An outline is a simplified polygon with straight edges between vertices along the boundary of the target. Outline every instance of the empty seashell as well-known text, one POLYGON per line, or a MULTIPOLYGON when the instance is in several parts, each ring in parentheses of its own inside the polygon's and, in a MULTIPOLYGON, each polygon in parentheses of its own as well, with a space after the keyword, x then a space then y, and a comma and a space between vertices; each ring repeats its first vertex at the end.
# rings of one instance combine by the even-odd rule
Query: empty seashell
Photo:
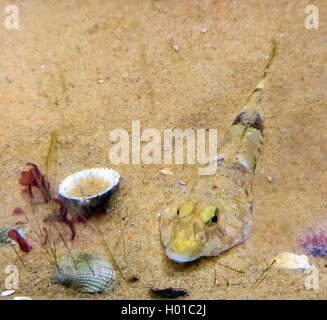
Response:
POLYGON ((15 290, 5 290, 7 291, 3 291, 1 294, 1 296, 6 297, 4 296, 9 296, 15 293, 15 290))
POLYGON ((2 292, 1 293, 1 297, 6 297, 10 296, 15 293, 15 290, 7 290, 2 292))
POLYGON ((17 296, 19 297, 14 297, 13 300, 32 300, 32 298, 23 296, 17 296))
POLYGON ((278 267, 289 269, 298 269, 307 270, 311 268, 308 256, 304 255, 298 255, 288 252, 283 252, 276 256, 275 259, 275 266, 278 267))
POLYGON ((67 199, 79 202, 83 205, 96 206, 108 196, 110 191, 114 189, 119 182, 120 177, 118 173, 111 169, 103 168, 94 168, 80 171, 73 174, 64 179, 60 184, 58 190, 59 195, 67 199))
POLYGON ((57 282, 65 285, 81 292, 88 293, 105 293, 110 291, 113 287, 116 275, 112 265, 107 262, 102 260, 99 258, 92 255, 83 253, 72 257, 65 257, 58 263, 59 269, 57 268, 54 275, 54 280, 57 282))

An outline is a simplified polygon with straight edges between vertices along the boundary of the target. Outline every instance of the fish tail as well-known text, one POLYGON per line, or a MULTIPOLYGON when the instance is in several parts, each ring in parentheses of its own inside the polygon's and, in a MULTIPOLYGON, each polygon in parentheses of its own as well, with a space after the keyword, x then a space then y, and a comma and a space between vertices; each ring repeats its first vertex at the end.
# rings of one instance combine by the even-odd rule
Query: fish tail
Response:
POLYGON ((262 93, 264 89, 264 85, 266 80, 267 75, 275 57, 277 48, 276 46, 276 42, 274 40, 272 43, 272 47, 266 65, 265 64, 264 72, 260 80, 256 86, 249 94, 246 101, 246 105, 261 101, 262 93))
POLYGON ((222 152, 226 158, 229 158, 232 162, 236 161, 249 172, 254 172, 256 163, 256 158, 262 141, 262 137, 264 126, 264 118, 261 109, 264 85, 265 81, 276 52, 276 44, 273 42, 272 48, 262 76, 255 88, 251 91, 247 98, 246 102, 238 115, 234 119, 230 128, 226 134, 222 146, 222 152))
POLYGON ((263 127, 264 119, 263 115, 260 111, 260 102, 261 104, 263 94, 265 81, 271 65, 272 65, 276 52, 276 43, 277 42, 273 41, 272 48, 270 52, 269 57, 264 69, 264 72, 260 80, 256 86, 249 94, 243 107, 241 112, 236 116, 232 124, 232 125, 239 124, 244 125, 245 131, 249 128, 253 128, 263 131, 263 127))

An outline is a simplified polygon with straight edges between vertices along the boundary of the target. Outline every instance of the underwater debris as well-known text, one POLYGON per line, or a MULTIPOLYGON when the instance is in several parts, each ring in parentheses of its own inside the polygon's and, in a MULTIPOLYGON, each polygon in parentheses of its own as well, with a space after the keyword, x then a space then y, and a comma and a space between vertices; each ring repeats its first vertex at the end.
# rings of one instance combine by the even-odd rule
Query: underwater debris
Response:
POLYGON ((4 297, 9 296, 10 296, 15 293, 15 290, 8 290, 1 292, 0 296, 4 297))
POLYGON ((56 179, 57 173, 57 165, 58 161, 57 156, 59 140, 58 138, 58 134, 56 130, 53 130, 50 135, 48 149, 45 164, 45 173, 48 179, 48 180, 53 181, 56 179))
POLYGON ((102 168, 96 168, 79 171, 73 174, 64 179, 60 184, 58 190, 58 194, 62 197, 72 201, 78 206, 93 207, 97 206, 104 201, 112 190, 118 185, 120 177, 118 173, 112 169, 102 168))
POLYGON ((14 297, 13 300, 32 300, 32 298, 23 296, 16 296, 18 297, 14 297))
POLYGON ((76 235, 74 227, 72 222, 68 219, 67 214, 68 216, 68 210, 66 205, 64 199, 60 198, 53 199, 53 201, 58 204, 59 204, 59 215, 58 219, 66 224, 70 228, 72 235, 71 240, 75 240, 74 239, 76 235))
POLYGON ((327 216, 323 216, 323 217, 319 219, 310 227, 306 230, 299 236, 295 242, 295 249, 297 253, 314 256, 314 257, 318 257, 327 258, 327 216))
POLYGON ((275 259, 267 266, 266 266, 254 283, 252 287, 252 290, 251 291, 266 279, 268 271, 272 268, 276 261, 275 259))
POLYGON ((174 299, 179 297, 188 296, 188 294, 186 290, 182 288, 174 288, 170 287, 170 288, 161 289, 157 288, 150 288, 149 291, 151 297, 155 298, 159 298, 174 299))
POLYGON ((177 52, 181 49, 180 48, 178 45, 172 45, 172 47, 176 53, 177 52))
POLYGON ((18 207, 16 207, 13 211, 13 215, 23 215, 24 213, 22 209, 18 207))
POLYGON ((214 160, 218 162, 221 162, 225 160, 225 158, 221 156, 217 156, 214 160))
POLYGON ((300 240, 300 245, 306 254, 314 256, 322 257, 326 257, 327 255, 327 235, 325 231, 321 231, 317 234, 313 233, 305 236, 300 240))
POLYGON ((129 279, 128 277, 128 282, 133 283, 139 281, 139 277, 136 275, 131 276, 129 279))
POLYGON ((47 244, 49 236, 49 234, 47 228, 43 227, 43 231, 45 235, 44 239, 42 243, 42 245, 43 245, 47 244))
POLYGON ((19 246, 21 251, 28 253, 30 250, 31 252, 32 247, 28 245, 28 244, 25 240, 19 233, 16 229, 10 229, 12 230, 8 231, 8 238, 9 238, 15 241, 19 246))
POLYGON ((21 172, 21 176, 19 180, 19 183, 24 186, 25 186, 25 189, 23 189, 23 193, 28 193, 33 199, 32 187, 35 187, 40 190, 41 193, 44 199, 45 203, 47 203, 51 200, 50 185, 43 174, 40 171, 36 165, 28 162, 29 163, 25 164, 33 167, 27 171, 23 171, 21 172))
POLYGON ((173 174, 172 171, 166 168, 159 171, 164 175, 172 175, 173 174))
POLYGON ((274 258, 275 260, 274 266, 276 267, 280 267, 288 269, 298 269, 307 270, 311 268, 308 256, 304 255, 298 255, 288 252, 283 252, 274 258))
POLYGON ((267 181, 271 183, 273 179, 271 176, 268 176, 266 177, 267 181))
POLYGON ((83 253, 71 257, 71 256, 61 259, 58 265, 60 269, 56 268, 54 275, 54 280, 58 283, 65 285, 71 288, 84 293, 107 293, 112 290, 116 275, 112 265, 107 262, 102 260, 99 258, 87 253, 83 253))
POLYGON ((75 212, 72 213, 73 216, 72 221, 74 223, 85 223, 93 216, 107 211, 106 207, 105 206, 105 201, 101 202, 96 206, 80 205, 76 205, 76 202, 72 202, 75 206, 75 212))
POLYGON ((66 204, 65 199, 59 197, 52 200, 55 203, 59 205, 59 215, 58 212, 58 208, 56 208, 52 207, 52 213, 45 217, 43 220, 44 223, 48 222, 52 222, 56 221, 65 223, 69 228, 72 234, 71 239, 73 241, 76 235, 75 229, 73 223, 73 221, 68 218, 68 208, 66 204))
POLYGON ((80 215, 76 217, 76 222, 79 223, 86 223, 87 221, 87 217, 84 216, 84 215, 80 215))

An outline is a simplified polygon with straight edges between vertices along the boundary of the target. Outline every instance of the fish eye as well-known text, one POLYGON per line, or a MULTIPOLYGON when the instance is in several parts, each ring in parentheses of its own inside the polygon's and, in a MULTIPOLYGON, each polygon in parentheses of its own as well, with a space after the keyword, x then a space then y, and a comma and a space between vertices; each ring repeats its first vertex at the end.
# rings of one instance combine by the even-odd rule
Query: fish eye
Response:
POLYGON ((212 224, 213 223, 217 222, 218 218, 216 213, 211 219, 212 224))
POLYGON ((179 215, 180 211, 180 209, 177 210, 177 215, 179 215))
POLYGON ((218 218, 219 210, 217 207, 213 206, 206 206, 200 213, 200 218, 203 223, 206 224, 210 222, 213 223, 217 222, 218 218))

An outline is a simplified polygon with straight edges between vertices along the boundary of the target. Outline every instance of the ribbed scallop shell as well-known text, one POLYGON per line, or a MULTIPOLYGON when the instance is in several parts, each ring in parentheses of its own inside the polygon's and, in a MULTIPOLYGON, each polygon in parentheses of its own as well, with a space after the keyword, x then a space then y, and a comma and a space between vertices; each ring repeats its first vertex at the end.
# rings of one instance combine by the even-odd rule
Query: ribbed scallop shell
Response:
POLYGON ((102 260, 99 258, 92 255, 83 253, 76 256, 62 258, 58 264, 60 269, 60 272, 57 268, 54 275, 55 281, 62 284, 84 293, 105 293, 112 290, 116 275, 112 265, 107 262, 102 260))

